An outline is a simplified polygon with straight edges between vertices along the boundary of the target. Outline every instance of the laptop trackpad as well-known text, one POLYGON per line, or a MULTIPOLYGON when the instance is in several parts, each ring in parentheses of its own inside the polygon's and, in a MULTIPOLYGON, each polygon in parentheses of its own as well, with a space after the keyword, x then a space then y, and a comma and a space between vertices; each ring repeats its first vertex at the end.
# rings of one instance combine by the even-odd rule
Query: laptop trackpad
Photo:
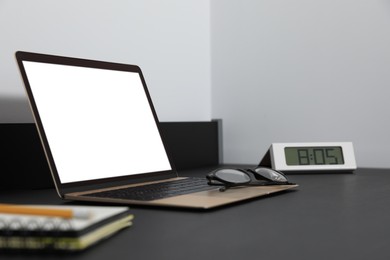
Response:
POLYGON ((158 200, 155 201, 157 204, 169 206, 175 206, 190 207, 201 208, 206 209, 231 203, 253 198, 267 195, 273 193, 278 192, 296 187, 298 185, 280 185, 276 186, 247 187, 232 188, 225 191, 221 193, 218 189, 214 190, 205 191, 174 197, 158 200))

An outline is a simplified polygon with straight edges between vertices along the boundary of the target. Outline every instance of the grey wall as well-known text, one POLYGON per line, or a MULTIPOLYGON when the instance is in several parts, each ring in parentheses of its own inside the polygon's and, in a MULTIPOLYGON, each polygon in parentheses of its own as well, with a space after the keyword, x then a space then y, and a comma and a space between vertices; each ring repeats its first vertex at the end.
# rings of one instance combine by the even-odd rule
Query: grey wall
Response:
POLYGON ((390 76, 390 2, 386 0, 295 0, 195 0, 191 1, 171 0, 164 1, 154 0, 143 1, 77 0, 62 1, 40 0, 0 0, 0 122, 32 122, 31 116, 13 55, 16 50, 22 50, 137 64, 143 69, 159 118, 163 121, 206 120, 222 117, 224 124, 224 162, 257 163, 272 142, 337 141, 354 141, 359 167, 390 167, 390 149, 388 103, 390 76))
POLYGON ((212 79, 212 116, 224 120, 224 157, 225 162, 257 163, 272 142, 352 141, 355 146, 358 166, 375 167, 390 167, 390 106, 388 102, 390 91, 390 2, 385 0, 322 0, 318 1, 304 0, 289 1, 285 0, 211 0, 212 79))
POLYGON ((62 1, 40 0, 0 0, 0 122, 32 122, 32 118, 14 57, 15 51, 20 50, 118 62, 136 64, 142 68, 152 96, 160 120, 169 121, 192 120, 209 120, 211 116, 210 69, 209 0, 190 1, 172 0, 163 1, 155 0, 140 1, 120 0, 116 1, 106 0, 74 0, 62 1))

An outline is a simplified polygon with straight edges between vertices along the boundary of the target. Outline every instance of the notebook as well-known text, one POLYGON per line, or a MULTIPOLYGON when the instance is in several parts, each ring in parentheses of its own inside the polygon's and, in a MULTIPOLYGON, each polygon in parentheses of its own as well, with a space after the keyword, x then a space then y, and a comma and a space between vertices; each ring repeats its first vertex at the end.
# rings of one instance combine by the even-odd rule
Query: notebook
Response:
POLYGON ((120 230, 132 225, 133 216, 129 211, 129 207, 70 206, 61 206, 31 205, 29 206, 38 206, 41 208, 47 208, 81 210, 85 210, 91 213, 91 217, 87 219, 65 219, 57 217, 51 217, 0 213, 0 250, 44 250, 49 251, 53 250, 58 251, 81 251, 111 236, 120 230))
MULTIPOLYGON (((58 194, 63 199, 109 203, 138 204, 156 206, 183 207, 208 209, 296 187, 292 185, 287 185, 233 189, 228 192, 219 192, 218 188, 206 185, 206 178, 187 178, 178 176, 159 128, 159 122, 140 67, 133 65, 25 52, 17 52, 16 57, 34 117, 58 194), (147 198, 140 189, 148 185, 158 185, 163 196, 147 198), (188 191, 170 192, 173 187, 182 189, 190 187, 188 191), (126 195, 128 188, 132 188, 131 195, 126 195), (167 188, 166 182, 170 183, 167 188)), ((151 191, 157 187, 148 186, 151 191)))

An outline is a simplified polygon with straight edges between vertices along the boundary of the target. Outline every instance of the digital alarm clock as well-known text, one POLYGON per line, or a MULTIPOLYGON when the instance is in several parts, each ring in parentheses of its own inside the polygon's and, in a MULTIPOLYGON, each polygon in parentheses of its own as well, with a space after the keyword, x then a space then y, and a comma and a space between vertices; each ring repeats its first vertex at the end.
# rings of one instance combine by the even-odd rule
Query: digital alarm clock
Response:
POLYGON ((272 167, 270 168, 284 172, 313 172, 322 171, 320 172, 331 171, 342 172, 347 171, 351 172, 357 169, 353 146, 352 142, 322 142, 318 143, 273 143, 258 165, 272 167))

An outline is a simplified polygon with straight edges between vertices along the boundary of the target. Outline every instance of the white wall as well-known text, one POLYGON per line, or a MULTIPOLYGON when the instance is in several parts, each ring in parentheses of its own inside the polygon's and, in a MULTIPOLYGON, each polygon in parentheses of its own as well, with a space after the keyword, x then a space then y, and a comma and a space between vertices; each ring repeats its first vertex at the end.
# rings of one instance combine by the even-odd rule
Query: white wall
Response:
POLYGON ((224 158, 225 162, 248 163, 257 163, 272 142, 347 141, 354 142, 358 166, 363 167, 390 167, 390 87, 390 2, 385 0, 322 0, 318 1, 304 0, 289 1, 285 0, 211 0, 212 81, 212 117, 224 119, 224 158))
POLYGON ((208 0, 185 1, 177 0, 116 1, 106 0, 71 0, 63 1, 41 0, 0 0, 0 122, 32 122, 32 118, 14 57, 15 51, 20 50, 119 62, 139 65, 143 71, 160 120, 167 121, 198 120, 210 120, 211 115, 210 70, 210 17, 208 0))

